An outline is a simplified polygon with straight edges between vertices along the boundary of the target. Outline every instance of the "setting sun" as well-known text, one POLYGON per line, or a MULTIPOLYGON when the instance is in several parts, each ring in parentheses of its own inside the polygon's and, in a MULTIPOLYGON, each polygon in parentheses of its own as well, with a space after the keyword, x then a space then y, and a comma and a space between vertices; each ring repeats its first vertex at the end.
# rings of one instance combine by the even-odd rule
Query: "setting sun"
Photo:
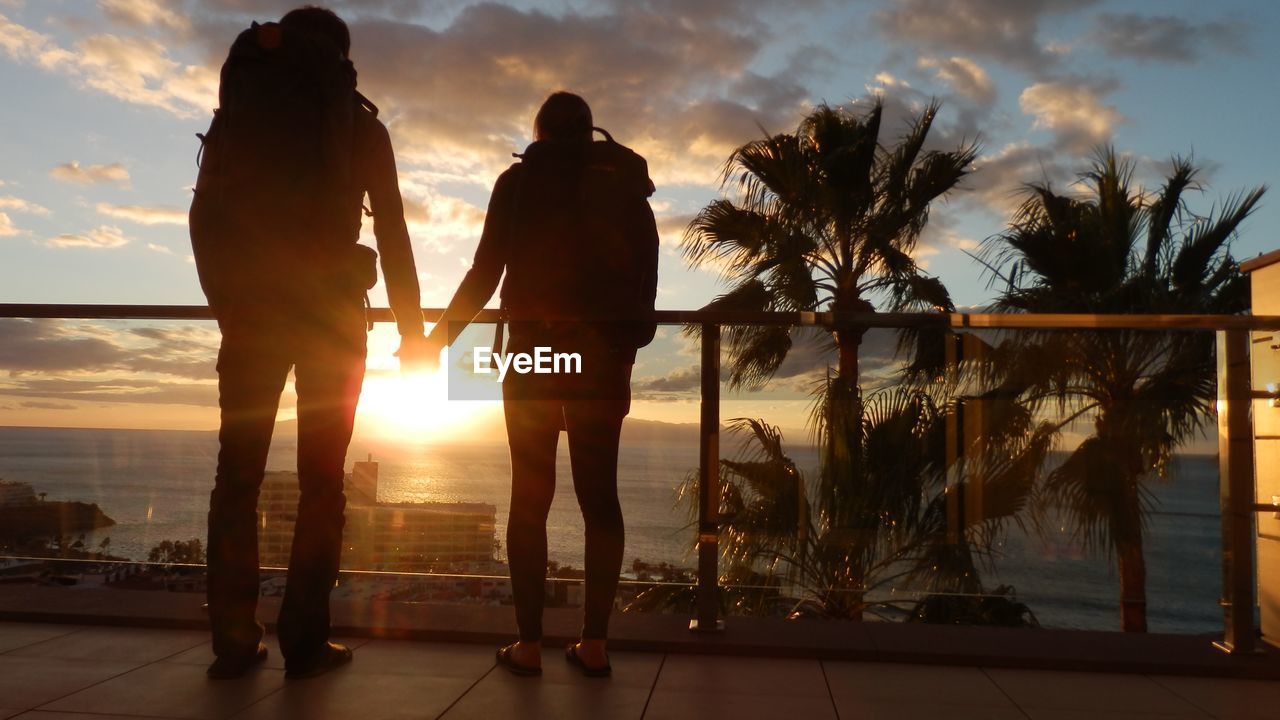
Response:
POLYGON ((365 380, 358 411, 358 423, 370 432, 391 438, 409 441, 430 442, 440 439, 459 440, 464 433, 475 428, 485 416, 495 411, 493 403, 481 401, 448 400, 446 372, 442 369, 432 373, 418 373, 402 377, 384 374, 372 375, 365 380))

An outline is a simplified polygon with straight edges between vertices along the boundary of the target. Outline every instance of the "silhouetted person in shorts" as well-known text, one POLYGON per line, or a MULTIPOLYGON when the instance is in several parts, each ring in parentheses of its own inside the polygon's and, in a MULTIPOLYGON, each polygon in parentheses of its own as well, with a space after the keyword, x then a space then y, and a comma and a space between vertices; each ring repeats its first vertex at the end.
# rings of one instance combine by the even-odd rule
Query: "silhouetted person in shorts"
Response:
POLYGON ((308 6, 287 13, 279 23, 255 24, 238 37, 221 72, 220 107, 206 136, 190 219, 192 243, 201 284, 223 335, 217 363, 221 420, 216 477, 208 519, 208 600, 216 660, 207 671, 212 678, 236 677, 266 657, 262 626, 254 619, 259 588, 256 506, 282 391, 292 368, 297 395, 299 504, 278 633, 288 678, 317 675, 352 659, 350 649, 329 641, 329 595, 338 575, 344 517, 344 470, 366 359, 366 290, 375 284, 378 253, 401 338, 401 362, 415 362, 425 345, 417 279, 389 136, 374 107, 356 91, 347 25, 331 11, 308 6), (358 244, 364 194, 368 194, 379 253, 358 244))
POLYGON ((658 240, 654 217, 646 198, 654 191, 643 158, 609 139, 594 142, 591 110, 581 97, 559 91, 548 98, 534 121, 534 143, 496 181, 473 264, 429 338, 428 357, 436 357, 440 346, 452 343, 493 294, 505 272, 501 295, 510 330, 506 353, 533 353, 537 347, 581 355, 581 374, 507 374, 502 389, 512 468, 512 496, 506 543, 520 640, 498 651, 498 662, 517 675, 541 674, 542 615, 548 558, 546 523, 555 488, 556 450, 560 431, 567 431, 574 487, 585 523, 585 616, 580 641, 566 649, 566 658, 590 676, 610 674, 605 642, 623 557, 624 528, 617 490, 617 462, 621 427, 630 407, 630 376, 637 349, 651 342, 656 328, 652 318, 656 288, 658 240))

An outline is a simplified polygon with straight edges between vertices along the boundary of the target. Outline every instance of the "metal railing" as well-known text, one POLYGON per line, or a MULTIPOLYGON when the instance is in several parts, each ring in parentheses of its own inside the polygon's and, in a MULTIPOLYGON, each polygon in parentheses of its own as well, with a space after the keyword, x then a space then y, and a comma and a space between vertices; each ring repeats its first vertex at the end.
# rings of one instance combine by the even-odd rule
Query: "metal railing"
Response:
MULTIPOLYGON (((1102 330, 1215 331, 1217 336, 1218 359, 1220 503, 1223 536, 1223 640, 1214 644, 1233 654, 1254 652, 1257 633, 1254 616, 1257 575, 1254 556, 1255 514, 1280 511, 1280 506, 1254 503, 1254 459, 1251 408, 1253 398, 1275 396, 1254 391, 1250 368, 1250 331, 1280 331, 1280 316, 1212 315, 932 313, 740 312, 695 310, 658 310, 654 317, 660 325, 699 326, 701 349, 699 456, 698 563, 696 616, 689 627, 706 633, 723 627, 719 599, 719 464, 721 327, 728 325, 761 325, 832 328, 836 326, 886 329, 1015 330, 1102 330)), ((0 318, 106 320, 214 320, 209 307, 190 305, 62 304, 0 303, 0 318)), ((368 318, 373 322, 393 322, 389 308, 371 308, 368 318)), ((498 309, 483 309, 472 322, 491 323, 501 320, 498 309)), ((444 311, 438 308, 423 308, 424 321, 436 322, 444 311)))

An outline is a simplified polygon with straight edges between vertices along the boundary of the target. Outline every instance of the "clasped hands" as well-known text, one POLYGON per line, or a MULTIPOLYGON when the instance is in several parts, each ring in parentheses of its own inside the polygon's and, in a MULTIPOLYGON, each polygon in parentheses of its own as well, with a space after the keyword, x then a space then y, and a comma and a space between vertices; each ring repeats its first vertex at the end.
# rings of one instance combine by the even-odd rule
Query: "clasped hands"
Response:
POLYGON ((443 335, 434 332, 427 335, 410 335, 402 336, 400 347, 394 354, 399 360, 401 376, 405 377, 418 373, 427 374, 436 372, 440 366, 440 356, 446 344, 443 335))

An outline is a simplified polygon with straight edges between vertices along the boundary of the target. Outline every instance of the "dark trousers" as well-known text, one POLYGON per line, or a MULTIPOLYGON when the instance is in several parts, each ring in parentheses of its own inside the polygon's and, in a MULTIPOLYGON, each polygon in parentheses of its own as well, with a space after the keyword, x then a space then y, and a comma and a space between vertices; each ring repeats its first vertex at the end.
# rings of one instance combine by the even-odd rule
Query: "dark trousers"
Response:
POLYGON ((222 323, 223 337, 218 363, 221 422, 217 468, 208 519, 208 596, 215 654, 222 658, 254 652, 264 630, 255 618, 259 581, 256 507, 279 403, 290 369, 294 369, 298 411, 298 472, 300 496, 284 600, 278 621, 279 640, 285 657, 304 657, 319 650, 329 639, 329 594, 337 579, 343 526, 345 459, 364 373, 366 352, 363 309, 353 303, 327 314, 272 320, 261 317, 222 323))
POLYGON ((608 367, 585 368, 589 376, 570 379, 568 393, 555 386, 562 378, 542 376, 509 376, 504 385, 504 410, 512 465, 512 493, 507 535, 508 558, 520 640, 533 642, 542 640, 542 618, 548 558, 546 524, 555 489, 556 451, 561 430, 567 431, 573 482, 585 527, 585 589, 583 638, 605 639, 616 593, 624 552, 624 524, 617 491, 617 464, 621 426, 629 408, 631 364, 614 363, 608 367))

